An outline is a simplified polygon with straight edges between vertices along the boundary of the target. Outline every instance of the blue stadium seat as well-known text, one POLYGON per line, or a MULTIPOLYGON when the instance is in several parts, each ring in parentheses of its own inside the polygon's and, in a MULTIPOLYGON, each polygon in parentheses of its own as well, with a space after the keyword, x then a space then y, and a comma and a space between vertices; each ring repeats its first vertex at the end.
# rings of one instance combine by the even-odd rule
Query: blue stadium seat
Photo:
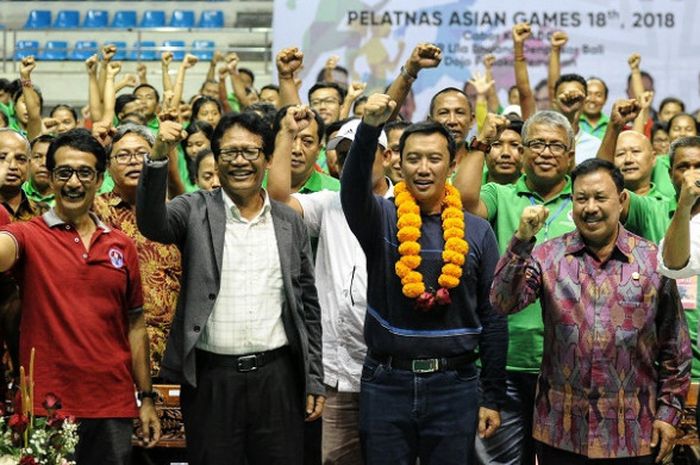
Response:
POLYGON ((26 29, 42 29, 49 28, 51 25, 52 15, 50 10, 33 10, 30 12, 24 27, 26 29))
POLYGON ((136 61, 151 61, 158 60, 159 57, 155 49, 156 47, 156 42, 152 41, 142 41, 134 43, 133 49, 128 54, 129 60, 136 61))
POLYGON ((156 28, 165 26, 165 12, 161 10, 149 10, 144 12, 143 16, 140 23, 140 27, 147 28, 156 28))
POLYGON ((108 20, 109 14, 107 10, 88 10, 84 19, 83 26, 85 28, 104 28, 108 27, 108 20))
POLYGON ((222 10, 205 10, 201 12, 198 28, 220 28, 224 27, 224 14, 222 10))
POLYGON ((65 41, 47 41, 43 51, 40 52, 38 58, 39 60, 48 61, 62 61, 68 59, 68 43, 65 41))
POLYGON ((75 28, 79 27, 80 17, 80 12, 77 10, 62 10, 58 12, 57 16, 53 25, 54 28, 75 28))
POLYGON ((39 45, 38 41, 32 40, 17 40, 15 47, 14 60, 20 60, 31 55, 36 56, 38 53, 39 45))
POLYGON ((195 24, 195 18, 194 11, 188 10, 175 10, 172 14, 169 25, 170 27, 185 28, 193 28, 195 24))
POLYGON ((81 61, 86 60, 97 52, 98 46, 96 41, 82 40, 76 42, 72 51, 70 55, 70 60, 81 61))
POLYGON ((123 10, 115 12, 111 26, 113 28, 119 28, 123 29, 132 28, 136 27, 137 23, 137 15, 136 11, 132 10, 123 10))
POLYGON ((172 51, 173 55, 173 59, 176 61, 183 61, 185 54, 185 41, 176 41, 170 40, 172 41, 164 41, 162 45, 163 45, 164 51, 172 51))
POLYGON ((127 43, 122 41, 110 41, 103 44, 106 45, 114 45, 117 49, 117 50, 113 58, 113 60, 117 61, 128 60, 127 51, 127 43))
POLYGON ((215 45, 214 41, 204 40, 194 40, 192 43, 192 54, 196 56, 200 60, 212 60, 215 49, 215 45))

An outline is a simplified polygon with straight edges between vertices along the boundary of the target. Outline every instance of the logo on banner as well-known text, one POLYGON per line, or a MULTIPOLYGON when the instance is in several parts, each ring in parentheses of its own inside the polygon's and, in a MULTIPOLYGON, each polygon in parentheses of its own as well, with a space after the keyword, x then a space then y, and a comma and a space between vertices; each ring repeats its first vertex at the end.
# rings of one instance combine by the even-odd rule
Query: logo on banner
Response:
POLYGON ((122 253, 119 249, 111 248, 108 253, 111 263, 115 268, 119 269, 124 266, 124 258, 122 253))

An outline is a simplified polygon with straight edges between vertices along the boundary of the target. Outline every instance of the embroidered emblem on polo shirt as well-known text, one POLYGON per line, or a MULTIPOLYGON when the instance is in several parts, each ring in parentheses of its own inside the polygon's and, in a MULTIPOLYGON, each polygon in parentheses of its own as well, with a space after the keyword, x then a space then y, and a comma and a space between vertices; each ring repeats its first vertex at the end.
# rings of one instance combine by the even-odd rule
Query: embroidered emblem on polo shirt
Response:
POLYGON ((111 248, 108 253, 108 255, 113 266, 118 269, 124 267, 124 258, 122 253, 119 249, 115 248, 111 248))

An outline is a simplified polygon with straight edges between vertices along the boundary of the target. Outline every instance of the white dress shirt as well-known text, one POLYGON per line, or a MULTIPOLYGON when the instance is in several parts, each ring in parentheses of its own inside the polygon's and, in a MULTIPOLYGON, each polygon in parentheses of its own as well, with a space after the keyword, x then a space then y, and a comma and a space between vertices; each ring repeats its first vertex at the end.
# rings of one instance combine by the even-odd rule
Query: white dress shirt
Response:
MULTIPOLYGON (((347 223, 341 205, 339 192, 326 191, 306 194, 293 194, 303 208, 304 221, 308 228, 311 236, 319 238, 315 264, 316 282, 321 310, 323 350, 324 383, 343 392, 360 392, 360 380, 366 349, 363 335, 364 323, 367 305, 366 298, 367 283, 366 260, 363 250, 347 223)), ((383 197, 388 198, 393 196, 393 187, 388 179, 389 189, 383 197)))
POLYGON ((665 238, 659 243, 658 254, 659 272, 670 278, 676 279, 689 278, 700 274, 700 214, 695 214, 690 221, 690 256, 688 264, 683 269, 674 270, 667 268, 663 261, 663 253, 665 238))
POLYGON ((577 165, 586 160, 596 158, 597 154, 602 142, 600 139, 579 129, 579 130, 575 138, 575 161, 577 165))
POLYGON ((270 200, 264 190, 264 205, 258 214, 250 220, 242 217, 238 208, 226 194, 222 193, 226 208, 226 227, 223 253, 220 290, 212 312, 197 343, 197 348, 211 352, 230 355, 239 355, 269 351, 288 344, 281 316, 284 299, 284 289, 278 248, 274 228, 270 200))

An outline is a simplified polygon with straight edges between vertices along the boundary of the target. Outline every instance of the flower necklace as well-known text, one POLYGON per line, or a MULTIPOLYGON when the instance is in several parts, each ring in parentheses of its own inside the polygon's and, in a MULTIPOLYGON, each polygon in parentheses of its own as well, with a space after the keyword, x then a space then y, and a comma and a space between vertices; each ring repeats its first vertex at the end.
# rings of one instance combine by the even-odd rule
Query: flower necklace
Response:
POLYGON ((395 272, 401 280, 403 293, 407 298, 416 299, 416 306, 419 310, 426 311, 433 309, 435 305, 447 305, 451 303, 449 289, 455 288, 459 284, 465 259, 469 249, 468 244, 465 239, 465 227, 462 203, 458 190, 453 185, 445 184, 445 194, 442 204, 443 209, 441 215, 443 236, 445 243, 442 255, 444 263, 438 281, 440 288, 436 291, 426 290, 422 274, 416 270, 421 264, 421 245, 417 242, 421 235, 422 220, 420 214, 420 209, 411 193, 407 189, 405 182, 400 182, 394 187, 397 222, 400 259, 395 263, 395 272))

